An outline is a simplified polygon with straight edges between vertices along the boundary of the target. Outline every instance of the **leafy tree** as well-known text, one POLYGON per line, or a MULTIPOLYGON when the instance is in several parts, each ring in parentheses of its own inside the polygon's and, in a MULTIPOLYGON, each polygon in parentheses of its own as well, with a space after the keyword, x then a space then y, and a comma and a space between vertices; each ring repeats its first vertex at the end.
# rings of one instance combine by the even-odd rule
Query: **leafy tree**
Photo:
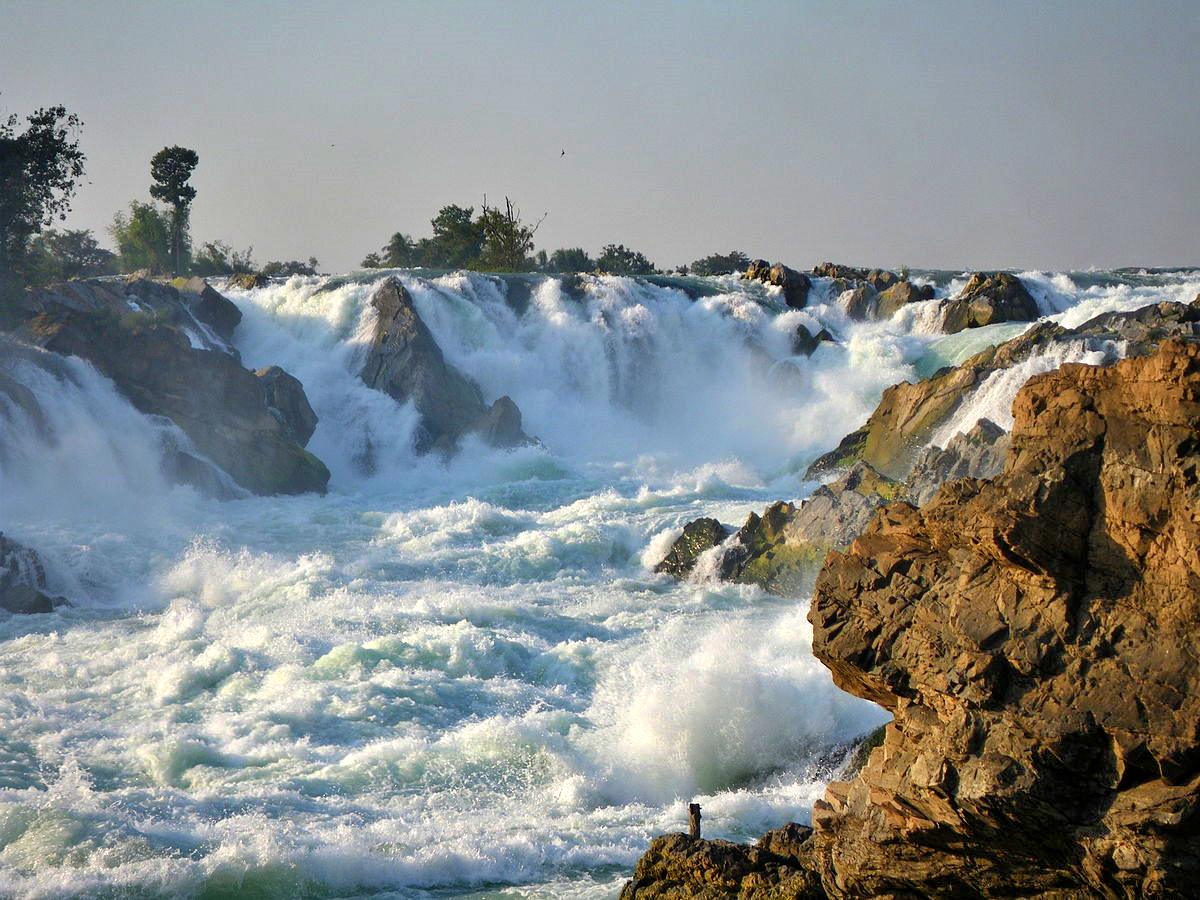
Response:
POLYGON ((78 133, 83 123, 61 105, 39 109, 27 116, 24 130, 18 133, 19 118, 14 114, 0 121, 0 276, 12 270, 15 263, 23 257, 29 238, 57 220, 65 219, 79 178, 83 175, 85 158, 78 146, 78 133))
POLYGON ((307 262, 303 262, 294 260, 285 262, 277 261, 272 261, 263 266, 261 273, 268 276, 290 276, 294 275, 309 276, 317 275, 319 264, 316 258, 310 256, 307 262))
POLYGON ((150 189, 150 196, 171 206, 170 241, 173 263, 173 273, 178 274, 181 270, 181 262, 187 231, 190 206, 196 195, 196 189, 187 183, 198 163, 198 156, 195 151, 179 146, 163 147, 151 160, 151 175, 153 182, 150 189))
POLYGON ((218 240, 204 243, 197 252, 193 255, 191 269, 195 274, 204 276, 254 272, 256 268, 252 259, 253 247, 239 253, 226 242, 218 240))
POLYGON ((366 255, 360 264, 360 267, 366 269, 373 269, 384 268, 385 265, 379 253, 371 252, 366 255))
POLYGON ((476 264, 482 251, 484 237, 482 228, 472 217, 475 208, 449 205, 442 208, 431 222, 434 237, 417 242, 422 265, 438 268, 470 268, 476 264))
POLYGON ((610 274, 625 275, 645 275, 654 274, 655 266, 641 253, 619 244, 610 244, 605 246, 596 261, 596 267, 598 271, 610 274))
POLYGON ((149 203, 142 203, 136 200, 131 202, 128 214, 118 212, 115 216, 109 230, 116 244, 120 271, 131 272, 145 269, 158 275, 168 270, 171 260, 171 215, 149 203))
POLYGON ((62 280, 115 273, 116 269, 116 255, 100 246, 90 230, 69 230, 59 231, 51 229, 42 232, 30 242, 30 257, 35 258, 39 276, 37 280, 62 280))
POLYGON ((546 271, 560 273, 590 272, 597 268, 596 262, 581 248, 559 248, 552 253, 544 267, 546 271))
POLYGON ((400 232, 395 232, 381 251, 382 267, 395 268, 406 268, 419 265, 420 257, 417 245, 410 236, 400 232))
POLYGON ((529 271, 533 266, 529 256, 534 246, 533 237, 542 220, 530 226, 521 221, 519 209, 506 196, 504 209, 489 207, 485 201, 477 223, 483 234, 483 245, 479 263, 482 268, 493 271, 529 271))
POLYGON ((708 276, 722 275, 744 271, 749 264, 750 260, 746 254, 740 251, 735 250, 725 254, 714 254, 695 261, 688 267, 693 275, 708 276))

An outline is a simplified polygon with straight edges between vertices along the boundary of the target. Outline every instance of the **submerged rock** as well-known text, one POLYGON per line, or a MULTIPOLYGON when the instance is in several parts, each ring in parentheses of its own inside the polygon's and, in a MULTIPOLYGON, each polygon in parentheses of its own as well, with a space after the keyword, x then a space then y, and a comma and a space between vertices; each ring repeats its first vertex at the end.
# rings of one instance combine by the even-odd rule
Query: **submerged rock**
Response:
POLYGON ((811 356, 822 342, 834 342, 835 338, 827 329, 823 328, 814 336, 804 324, 798 322, 792 336, 792 351, 793 355, 811 356))
POLYGON ((806 275, 780 263, 770 264, 765 260, 758 259, 751 262, 742 277, 748 280, 753 280, 781 288, 787 306, 794 309, 805 308, 812 281, 806 275))
POLYGON ((50 612, 56 607, 69 604, 64 598, 52 596, 46 593, 46 576, 41 560, 37 553, 0 533, 0 609, 16 614, 29 614, 50 612))
POLYGON ((680 579, 684 578, 693 571, 700 555, 718 545, 733 531, 714 518, 704 517, 685 524, 682 535, 676 539, 666 557, 653 568, 655 572, 668 574, 680 579))
POLYGON ((752 847, 669 836, 653 842, 622 896, 740 898, 919 896, 1189 897, 1200 880, 1200 729, 1200 659, 1194 652, 1200 607, 1200 343, 1170 339, 1153 355, 1099 367, 1072 364, 1031 379, 1017 394, 1010 448, 1003 471, 992 480, 963 479, 946 485, 920 510, 904 502, 885 506, 846 551, 831 554, 817 580, 810 612, 814 651, 844 690, 883 705, 895 717, 855 778, 831 783, 813 809, 813 831, 752 847))
POLYGON ((417 440, 417 451, 452 453, 466 434, 477 433, 492 446, 510 447, 533 442, 521 429, 520 411, 509 397, 503 397, 488 407, 477 384, 447 361, 432 334, 421 319, 408 292, 397 278, 391 276, 375 290, 370 300, 378 315, 370 349, 360 376, 368 386, 384 392, 401 402, 412 402, 421 417, 421 428, 417 440))
POLYGON ((941 312, 941 329, 946 333, 955 333, 968 328, 980 327, 1005 321, 1034 321, 1041 315, 1037 303, 1017 277, 1006 272, 984 273, 978 272, 973 274, 967 285, 957 297, 945 302, 941 312))

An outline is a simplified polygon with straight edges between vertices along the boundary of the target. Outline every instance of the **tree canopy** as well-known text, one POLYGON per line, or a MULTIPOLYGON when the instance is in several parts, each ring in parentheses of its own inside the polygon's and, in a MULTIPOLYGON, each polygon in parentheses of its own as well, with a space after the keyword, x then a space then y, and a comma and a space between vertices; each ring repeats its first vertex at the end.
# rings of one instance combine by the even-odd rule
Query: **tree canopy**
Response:
POLYGON ((655 274, 655 266, 640 252, 627 248, 621 244, 610 244, 605 246, 596 261, 596 267, 598 271, 608 274, 627 275, 644 275, 655 274))
POLYGON ((153 198, 167 204, 171 208, 170 241, 174 272, 180 272, 187 230, 190 206, 196 195, 196 190, 188 182, 199 161, 197 152, 180 146, 165 147, 152 157, 151 164, 152 185, 149 192, 153 198))
POLYGON ((124 272, 147 270, 155 274, 165 273, 170 268, 172 255, 170 223, 170 214, 149 203, 144 203, 136 200, 131 202, 127 213, 117 212, 108 231, 116 244, 120 270, 124 272))
POLYGON ((691 274, 705 276, 722 275, 745 271, 751 259, 744 253, 735 249, 725 254, 713 254, 693 262, 687 267, 691 274))
POLYGON ((78 181, 84 173, 85 156, 79 148, 78 135, 83 122, 60 105, 37 110, 26 117, 24 130, 18 131, 20 120, 15 114, 0 121, 0 275, 10 270, 23 259, 29 239, 57 219, 65 219, 78 181))

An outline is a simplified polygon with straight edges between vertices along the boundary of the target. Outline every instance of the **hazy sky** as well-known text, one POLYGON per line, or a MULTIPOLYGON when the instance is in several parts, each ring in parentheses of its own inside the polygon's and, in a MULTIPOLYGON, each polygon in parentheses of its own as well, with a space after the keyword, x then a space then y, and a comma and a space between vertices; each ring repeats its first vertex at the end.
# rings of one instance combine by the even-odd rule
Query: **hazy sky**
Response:
POLYGON ((349 269, 397 229, 422 237, 440 205, 512 197, 530 219, 549 213, 536 238, 539 248, 624 242, 667 266, 731 247, 803 267, 824 259, 874 265, 1052 268, 1200 262, 1200 3, 1007 2, 859 3, 295 2, 0 2, 0 113, 62 102, 84 119, 88 173, 67 225, 102 230, 131 198, 148 199, 149 157, 165 144, 183 144, 199 152, 192 235, 254 246, 256 259, 319 257, 325 269, 349 269))

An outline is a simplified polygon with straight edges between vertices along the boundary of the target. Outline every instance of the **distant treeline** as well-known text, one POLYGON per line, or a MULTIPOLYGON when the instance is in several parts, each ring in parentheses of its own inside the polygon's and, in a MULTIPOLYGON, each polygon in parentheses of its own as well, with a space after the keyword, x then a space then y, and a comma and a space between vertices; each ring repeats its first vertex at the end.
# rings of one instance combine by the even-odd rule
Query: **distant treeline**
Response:
MULTIPOLYGON (((52 225, 65 219, 86 161, 78 142, 83 123, 61 106, 36 110, 22 121, 16 114, 0 121, 0 288, 115 273, 188 274, 211 276, 256 273, 270 275, 317 274, 318 259, 269 262, 260 267, 254 262, 252 248, 236 250, 221 239, 194 245, 190 229, 190 211, 197 192, 189 181, 200 160, 196 151, 180 146, 165 147, 150 160, 149 200, 132 200, 127 210, 117 212, 108 230, 116 251, 102 247, 91 230, 56 230, 52 225)), ((595 258, 581 247, 534 251, 534 237, 542 220, 529 224, 507 197, 503 207, 490 206, 485 199, 477 215, 474 207, 443 206, 431 221, 432 236, 416 239, 397 231, 378 252, 369 253, 360 264, 366 268, 400 268, 471 269, 502 272, 605 273, 625 275, 648 275, 662 272, 643 253, 620 244, 607 244, 595 258)), ((715 275, 744 270, 749 260, 745 253, 714 254, 673 270, 680 274, 715 275)))

